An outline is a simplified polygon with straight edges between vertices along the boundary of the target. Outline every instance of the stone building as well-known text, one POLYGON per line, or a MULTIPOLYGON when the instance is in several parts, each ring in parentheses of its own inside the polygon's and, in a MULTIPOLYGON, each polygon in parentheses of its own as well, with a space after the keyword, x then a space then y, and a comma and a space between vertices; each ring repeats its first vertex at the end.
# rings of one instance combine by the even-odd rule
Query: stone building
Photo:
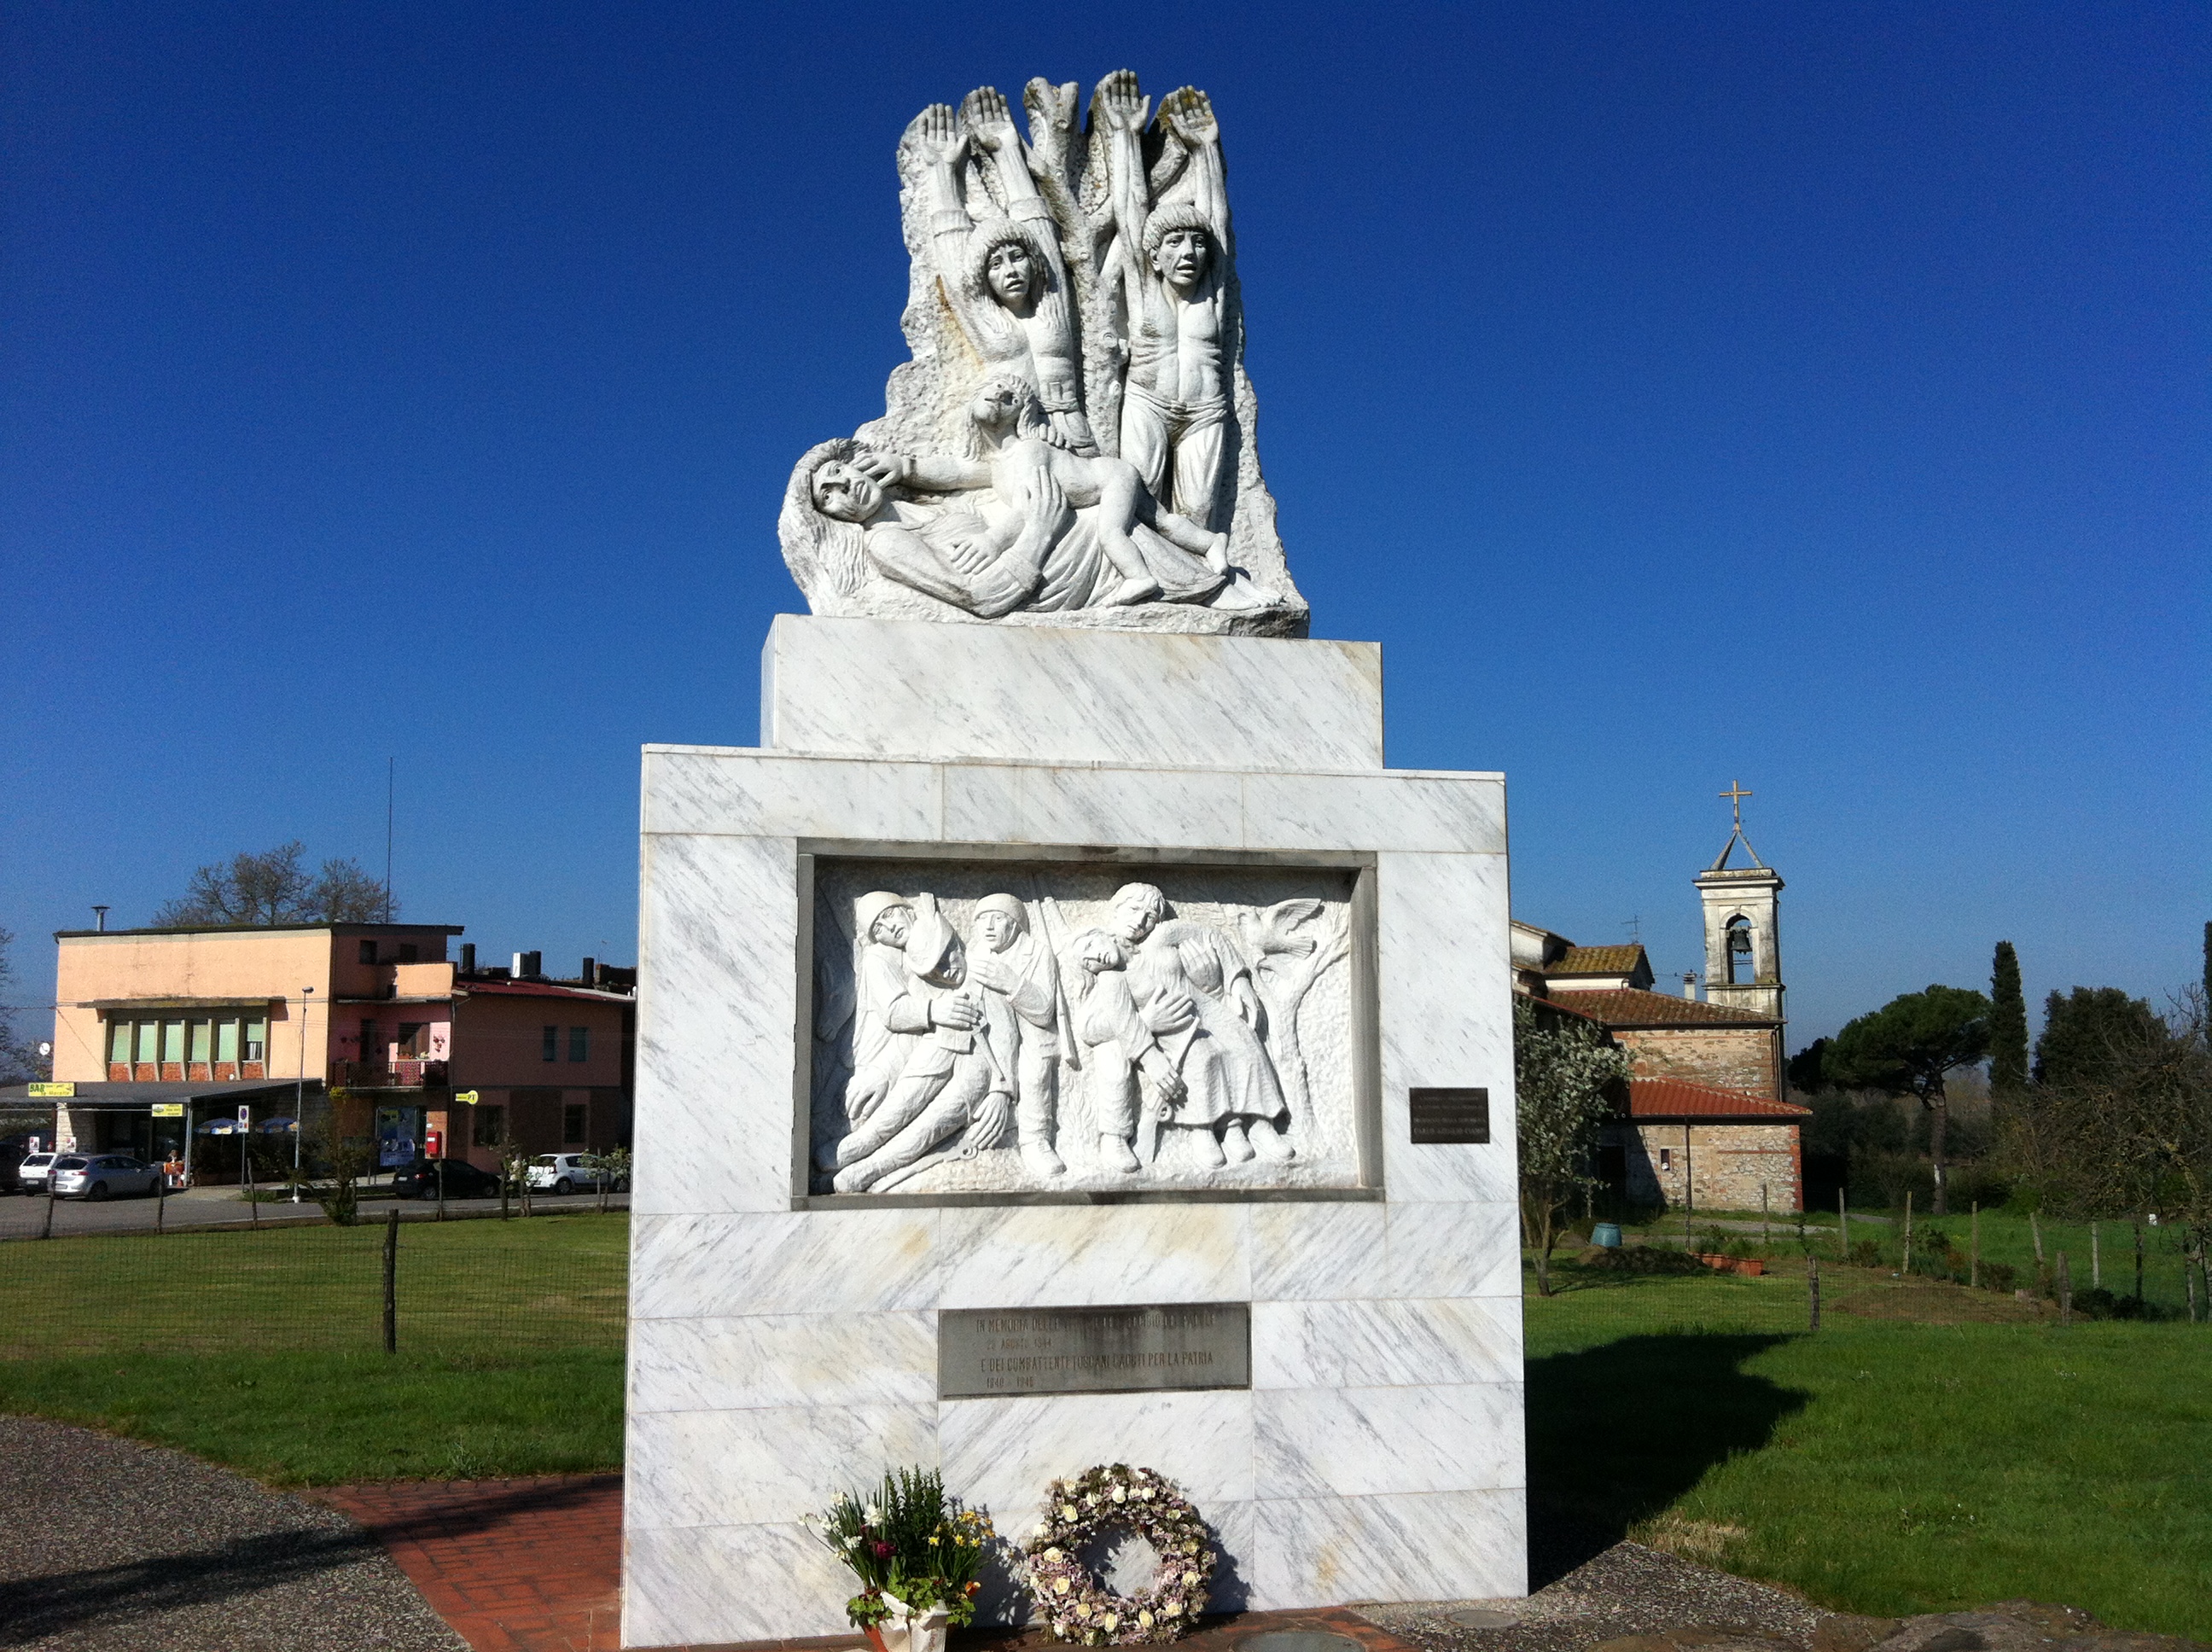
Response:
POLYGON ((1778 943, 1779 876, 1759 859, 1742 832, 1740 814, 1717 860, 1694 880, 1703 905, 1706 957, 1702 999, 1697 974, 1686 974, 1680 995, 1655 991, 1656 977, 1641 944, 1580 947, 1565 937, 1517 920, 1511 926, 1515 989, 1601 1026, 1632 1063, 1624 1116, 1604 1130, 1600 1174, 1632 1203, 1750 1210, 1796 1211, 1804 1196, 1800 1129, 1810 1110, 1787 1101, 1784 1064, 1784 1019, 1778 943), (1750 865, 1732 868, 1729 863, 1740 844, 1750 865))

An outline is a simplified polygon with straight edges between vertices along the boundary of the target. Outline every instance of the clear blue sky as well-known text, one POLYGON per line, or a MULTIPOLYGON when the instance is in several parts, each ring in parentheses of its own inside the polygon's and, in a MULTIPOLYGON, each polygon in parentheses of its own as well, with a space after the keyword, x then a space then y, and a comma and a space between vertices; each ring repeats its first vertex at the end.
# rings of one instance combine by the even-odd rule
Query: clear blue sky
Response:
POLYGON ((143 922, 199 863, 292 837, 382 869, 386 758, 398 757, 397 884, 404 917, 462 923, 489 952, 634 957, 637 747, 755 738, 757 652, 771 614, 804 607, 781 566, 772 523, 796 454, 879 411, 905 282, 890 152, 913 112, 975 87, 1135 68, 1155 94, 1188 80, 1212 93, 1224 128, 1267 468, 1317 634, 1384 643, 1393 763, 1508 773, 1516 914, 1593 944, 1641 929, 1662 973, 1698 965, 1693 876, 1726 836, 1725 785, 1741 777, 1753 842, 1782 872, 1792 1048, 1903 989, 1986 983, 1992 942, 2016 941, 2032 997, 2082 981, 2157 995, 2196 976, 2208 888, 2207 171, 2212 14, 2199 5, 1632 3, 1440 8, 514 6, 10 6, 6 15, 0 298, 0 557, 10 598, 0 922, 18 932, 19 1003, 51 993, 53 928, 143 922))

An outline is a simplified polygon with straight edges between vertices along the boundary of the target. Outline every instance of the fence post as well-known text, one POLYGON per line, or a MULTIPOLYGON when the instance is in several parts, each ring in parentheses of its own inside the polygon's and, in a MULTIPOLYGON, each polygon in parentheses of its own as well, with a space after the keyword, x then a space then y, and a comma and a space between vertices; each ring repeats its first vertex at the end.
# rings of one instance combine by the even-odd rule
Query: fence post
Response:
POLYGON ((1970 1288, 1978 1288, 1978 1203, 1975 1200, 1971 1206, 1971 1218, 1970 1288))
POLYGON ((165 1233, 166 1203, 167 1177, 166 1170, 157 1172, 157 1236, 165 1233))
POLYGON ((1848 1228, 1848 1215, 1844 1190, 1839 1187, 1838 1198, 1839 1224, 1838 1261, 1848 1261, 1849 1254, 1848 1228))
POLYGON ((1810 1330, 1816 1332, 1820 1328, 1821 1303, 1820 1272, 1817 1255, 1809 1255, 1808 1260, 1808 1288, 1810 1330))
POLYGON ((2189 1251, 2185 1247, 2183 1254, 2183 1272, 2186 1293, 2190 1323, 2193 1325, 2198 1322, 2197 1278, 2189 1251))
POLYGON ((1911 1271, 1911 1249, 1914 1192, 1908 1188, 1905 1194, 1902 1255, 1902 1273, 1908 1278, 1911 1271))
POLYGON ((1770 1205, 1769 1187, 1762 1178, 1761 1194, 1762 1221, 1761 1225, 1763 1249, 1771 1244, 1771 1235, 1769 1230, 1770 1205))
POLYGON ((2068 1253, 2062 1249, 2057 1253, 2056 1261, 2057 1282, 2057 1292, 2061 1325, 2070 1325, 2072 1319, 2072 1297, 2069 1265, 2068 1253))
POLYGON ((2040 1234, 2037 1211, 2031 1209, 2029 1215, 2035 1260, 2039 1270, 2045 1266, 2046 1260, 2042 1239, 2040 1234))
POLYGON ((396 1265, 399 1219, 399 1213, 395 1205, 388 1212, 382 1255, 382 1338, 384 1351, 389 1355, 396 1353, 396 1265))
POLYGON ((2101 1288, 2101 1262, 2100 1226, 2094 1220, 2089 1225, 2092 1252, 2092 1289, 2101 1288))
POLYGON ((2144 1301, 2143 1282, 2143 1254, 2142 1224, 2139 1218, 2133 1223, 2135 1289, 2133 1294, 2139 1305, 2144 1301))
POLYGON ((51 1239, 55 1206, 57 1169, 61 1154, 57 1151, 49 1160, 46 1179, 47 1189, 40 1239, 51 1239))

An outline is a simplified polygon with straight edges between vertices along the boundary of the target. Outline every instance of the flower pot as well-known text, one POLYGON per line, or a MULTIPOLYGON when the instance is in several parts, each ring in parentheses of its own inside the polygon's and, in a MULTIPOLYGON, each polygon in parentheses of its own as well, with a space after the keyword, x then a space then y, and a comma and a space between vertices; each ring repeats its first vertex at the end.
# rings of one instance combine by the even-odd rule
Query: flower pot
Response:
POLYGON ((865 1631, 877 1652, 945 1652, 950 1612, 943 1606, 933 1607, 917 1614, 886 1591, 883 1597, 892 1614, 879 1625, 868 1625, 865 1631))
POLYGON ((1762 1277, 1765 1271, 1764 1261, 1760 1258, 1739 1259, 1735 1264, 1735 1272, 1746 1277, 1762 1277))

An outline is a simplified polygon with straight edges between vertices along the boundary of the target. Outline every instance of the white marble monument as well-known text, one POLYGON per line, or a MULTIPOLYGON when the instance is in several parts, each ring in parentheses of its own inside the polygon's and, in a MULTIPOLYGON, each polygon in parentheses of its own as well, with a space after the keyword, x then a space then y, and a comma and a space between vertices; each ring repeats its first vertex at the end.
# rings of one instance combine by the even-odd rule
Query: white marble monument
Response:
POLYGON ((1219 1536, 1218 1606, 1512 1595, 1526 1578, 1503 778, 1384 768, 1379 648, 1307 639, 1255 455, 1218 130, 1203 94, 1171 93, 1157 119, 1125 72, 1106 77, 1079 132, 1074 88, 1031 82, 1028 143, 988 88, 916 118, 898 150, 915 283, 887 416, 801 460, 781 522, 786 556, 815 614, 777 619, 764 653, 759 747, 646 749, 623 1633, 636 1647, 836 1632, 854 1582, 802 1518, 888 1466, 923 1463, 1018 1534, 1053 1478, 1121 1460, 1177 1479, 1219 1536), (1170 1338, 1170 1355, 1097 1352, 1105 1320, 1170 1338))

